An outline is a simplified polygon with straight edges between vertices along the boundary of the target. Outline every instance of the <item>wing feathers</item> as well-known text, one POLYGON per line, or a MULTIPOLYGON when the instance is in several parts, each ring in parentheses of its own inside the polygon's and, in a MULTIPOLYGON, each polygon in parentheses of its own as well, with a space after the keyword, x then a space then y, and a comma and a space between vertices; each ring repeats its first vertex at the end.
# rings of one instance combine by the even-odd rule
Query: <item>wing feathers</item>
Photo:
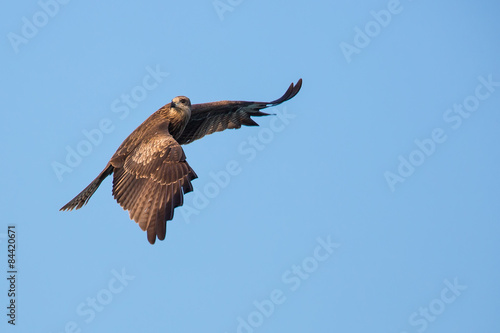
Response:
POLYGON ((289 87, 288 89, 283 96, 278 99, 268 103, 266 104, 276 105, 280 104, 292 98, 300 91, 302 84, 302 79, 299 79, 296 85, 294 86, 293 82, 289 87))
MULTIPOLYGON (((166 235, 166 222, 162 223, 161 221, 167 221, 166 214, 166 191, 165 187, 162 187, 162 193, 159 197, 158 200, 159 199, 156 210, 156 221, 158 221, 157 226, 156 235, 160 240, 164 240, 166 235)), ((148 238, 149 240, 149 236, 148 234, 148 238)), ((154 239, 153 237, 153 241, 154 243, 154 239)))
POLYGON ((199 104, 193 104, 191 112, 191 117, 183 132, 177 141, 180 145, 190 143, 207 135, 227 129, 239 129, 242 125, 249 126, 259 126, 256 122, 251 119, 252 116, 263 116, 270 115, 259 110, 280 104, 294 97, 300 91, 302 84, 302 78, 295 85, 292 83, 284 94, 279 98, 270 102, 229 101, 223 101, 199 104))
POLYGON ((174 209, 183 204, 183 194, 192 191, 191 181, 197 177, 195 173, 185 160, 185 155, 181 147, 170 135, 158 134, 137 146, 125 160, 122 167, 115 170, 113 182, 113 194, 118 203, 125 209, 129 211, 130 218, 137 222, 142 230, 146 230, 149 242, 153 244, 157 238, 163 240, 166 234, 166 221, 173 219, 174 209))

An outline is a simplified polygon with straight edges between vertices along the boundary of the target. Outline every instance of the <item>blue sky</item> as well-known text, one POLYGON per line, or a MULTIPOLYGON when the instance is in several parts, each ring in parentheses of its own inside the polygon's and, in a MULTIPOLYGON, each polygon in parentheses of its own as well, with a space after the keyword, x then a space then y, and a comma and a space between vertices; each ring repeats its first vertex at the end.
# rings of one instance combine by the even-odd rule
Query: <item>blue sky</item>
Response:
POLYGON ((16 327, 7 323, 9 281, 0 282, 1 332, 263 332, 499 332, 500 264, 499 150, 495 148, 500 137, 500 57, 498 3, 494 1, 475 2, 394 0, 351 2, 258 1, 224 0, 216 1, 111 3, 43 0, 7 4, 0 15, 2 64, 2 186, 0 192, 3 214, 0 224, 0 270, 8 277, 7 227, 16 226, 16 327), (106 180, 84 209, 71 212, 57 211, 98 175, 121 142, 149 115, 178 95, 186 95, 195 103, 223 100, 273 100, 301 77, 304 88, 294 99, 269 111, 278 115, 257 119, 261 126, 214 134, 184 147, 188 162, 200 177, 193 182, 196 191, 185 196, 185 205, 168 224, 167 239, 150 246, 145 235, 111 197, 111 179, 106 180))

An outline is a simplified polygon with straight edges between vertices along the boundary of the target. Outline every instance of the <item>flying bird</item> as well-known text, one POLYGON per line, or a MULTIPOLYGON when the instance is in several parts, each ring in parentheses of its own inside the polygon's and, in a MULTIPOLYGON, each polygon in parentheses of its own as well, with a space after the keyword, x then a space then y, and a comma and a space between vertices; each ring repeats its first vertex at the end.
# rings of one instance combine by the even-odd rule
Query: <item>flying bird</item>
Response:
POLYGON ((188 144, 207 135, 227 129, 239 129, 242 125, 251 126, 259 126, 252 118, 269 115, 259 110, 278 105, 294 97, 301 90, 302 78, 295 85, 292 83, 282 97, 270 102, 240 101, 222 101, 192 105, 188 97, 178 96, 150 116, 124 140, 101 173, 80 193, 60 209, 62 211, 78 209, 85 205, 106 177, 113 174, 112 194, 123 209, 129 211, 130 218, 136 222, 143 231, 147 230, 147 239, 153 245, 157 239, 164 240, 166 233, 166 222, 173 219, 174 208, 183 205, 183 195, 194 190, 191 181, 197 178, 195 171, 189 165, 181 145, 188 144))

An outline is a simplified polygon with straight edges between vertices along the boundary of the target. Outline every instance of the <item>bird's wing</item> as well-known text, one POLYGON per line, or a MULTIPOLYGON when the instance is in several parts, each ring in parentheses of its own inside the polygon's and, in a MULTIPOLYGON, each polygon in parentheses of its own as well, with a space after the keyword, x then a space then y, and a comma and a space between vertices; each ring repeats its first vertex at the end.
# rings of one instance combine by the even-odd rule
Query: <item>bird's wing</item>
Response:
POLYGON ((153 244, 157 237, 161 240, 165 239, 166 229, 166 221, 172 220, 174 208, 183 205, 183 194, 193 191, 191 181, 198 176, 188 164, 182 148, 168 132, 160 131, 142 141, 124 159, 110 160, 118 164, 114 171, 113 186, 113 194, 118 203, 125 209, 129 211, 130 218, 137 222, 142 230, 147 230, 148 241, 153 244))
POLYGON ((235 129, 239 128, 243 125, 250 126, 259 126, 251 117, 254 116, 264 116, 269 114, 259 111, 262 109, 280 104, 294 97, 300 90, 302 83, 302 78, 295 84, 291 84, 283 96, 273 101, 269 102, 233 101, 223 101, 199 104, 194 104, 192 107, 190 120, 179 139, 177 140, 179 144, 187 144, 210 134, 227 129, 235 129))
POLYGON ((120 166, 123 164, 124 160, 137 146, 143 142, 145 138, 153 136, 157 132, 163 132, 168 133, 169 123, 165 116, 165 111, 170 107, 169 103, 152 114, 128 136, 120 145, 113 156, 110 161, 113 166, 120 166))

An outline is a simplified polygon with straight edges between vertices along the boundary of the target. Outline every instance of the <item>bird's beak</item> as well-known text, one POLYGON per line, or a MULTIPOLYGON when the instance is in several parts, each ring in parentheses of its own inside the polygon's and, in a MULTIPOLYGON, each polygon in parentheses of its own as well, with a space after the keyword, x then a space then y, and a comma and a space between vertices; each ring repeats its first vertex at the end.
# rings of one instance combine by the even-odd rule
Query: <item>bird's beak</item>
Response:
POLYGON ((175 109, 176 105, 172 99, 171 103, 171 107, 174 107, 175 109))

